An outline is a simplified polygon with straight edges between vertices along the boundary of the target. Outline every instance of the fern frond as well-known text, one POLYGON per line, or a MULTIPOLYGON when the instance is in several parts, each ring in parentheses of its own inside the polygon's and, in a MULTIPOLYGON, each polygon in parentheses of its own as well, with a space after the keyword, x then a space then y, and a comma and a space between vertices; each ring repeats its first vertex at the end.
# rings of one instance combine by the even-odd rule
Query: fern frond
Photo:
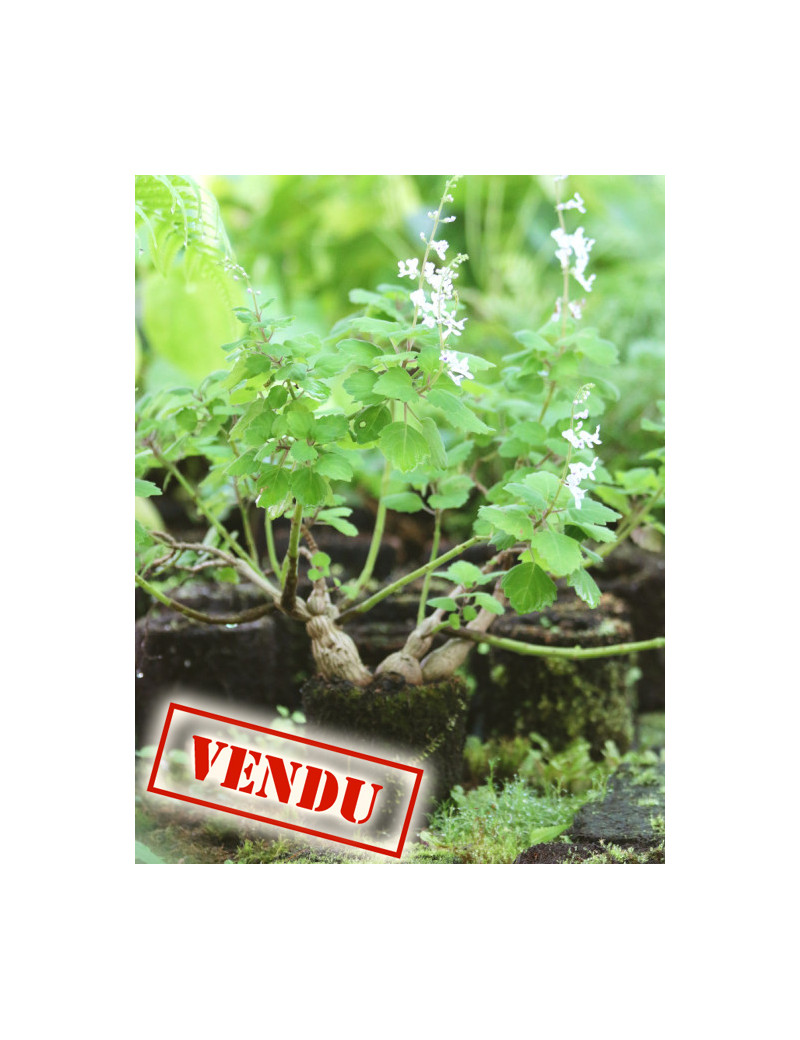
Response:
POLYGON ((232 249, 223 224, 218 204, 212 195, 190 177, 183 175, 136 175, 136 228, 140 251, 147 253, 153 265, 160 274, 167 276, 178 259, 183 258, 187 278, 200 273, 217 287, 227 307, 232 308, 242 303, 242 291, 222 262, 232 255, 232 249))

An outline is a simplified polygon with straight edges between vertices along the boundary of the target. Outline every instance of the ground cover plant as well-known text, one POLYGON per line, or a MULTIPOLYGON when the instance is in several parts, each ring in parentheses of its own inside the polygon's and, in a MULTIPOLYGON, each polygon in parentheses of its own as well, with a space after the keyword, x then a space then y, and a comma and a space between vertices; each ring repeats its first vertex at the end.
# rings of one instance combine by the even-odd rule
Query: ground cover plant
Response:
MULTIPOLYGON (((341 710, 341 686, 362 691, 390 678, 423 692, 416 704, 443 702, 476 644, 536 657, 583 660, 651 650, 664 645, 661 632, 645 640, 593 647, 537 645, 491 634, 498 617, 541 611, 566 587, 592 609, 601 601, 593 570, 614 548, 644 531, 663 537, 663 411, 641 422, 642 449, 635 457, 616 451, 613 467, 602 463, 606 412, 621 396, 610 376, 619 362, 618 348, 584 319, 596 288, 586 200, 561 177, 555 178, 551 243, 560 284, 547 311, 524 327, 502 330, 513 351, 482 350, 458 288, 470 258, 450 245, 459 178, 446 180, 415 255, 404 249, 391 280, 351 288, 351 311, 323 333, 295 329, 293 317, 280 314, 236 257, 214 196, 186 176, 141 176, 136 181, 137 258, 149 286, 147 320, 140 323, 140 345, 158 326, 158 278, 168 287, 187 277, 202 287, 194 320, 208 336, 208 299, 222 300, 236 322, 237 334, 218 344, 220 367, 182 386, 161 375, 136 400, 136 583, 150 598, 198 623, 238 625, 274 611, 295 622, 309 640, 319 678, 313 703, 330 702, 333 721, 341 710), (416 623, 402 647, 370 667, 345 625, 411 589, 417 598, 416 623), (375 567, 390 514, 424 518, 431 532, 427 562, 387 581, 376 581, 375 567), (358 572, 344 575, 318 541, 325 528, 353 538, 352 487, 371 488, 377 503, 366 559, 358 572), (201 574, 219 582, 246 582, 260 591, 264 603, 219 617, 181 602, 180 586, 201 574), (177 487, 204 528, 204 537, 189 541, 169 533, 148 501, 177 487), (274 526, 289 524, 285 550, 279 553, 274 526), (264 534, 266 553, 259 553, 253 515, 264 534), (241 535, 228 522, 237 513, 241 535)), ((482 303, 496 325, 502 309, 495 300, 482 303)), ((181 342, 191 370, 192 337, 181 342)), ((212 322, 211 336, 231 327, 212 322)), ((490 267, 483 249, 483 278, 490 267)))

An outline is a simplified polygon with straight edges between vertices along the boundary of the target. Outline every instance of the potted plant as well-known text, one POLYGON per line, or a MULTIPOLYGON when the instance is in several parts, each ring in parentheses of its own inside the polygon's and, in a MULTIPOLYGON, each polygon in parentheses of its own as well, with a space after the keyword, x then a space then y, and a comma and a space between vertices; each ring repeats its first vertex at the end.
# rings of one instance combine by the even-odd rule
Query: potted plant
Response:
MULTIPOLYGON (((302 691, 309 719, 341 731, 391 740, 433 765, 443 795, 460 774, 467 690, 458 673, 476 643, 499 644, 504 651, 579 659, 630 653, 663 645, 663 638, 588 648, 541 646, 491 635, 492 624, 501 616, 541 611, 556 600, 558 581, 593 609, 601 596, 590 570, 616 540, 612 524, 627 525, 626 515, 603 501, 624 502, 624 489, 594 451, 602 443, 598 419, 614 390, 600 373, 618 359, 614 345, 580 324, 585 301, 570 298, 574 281, 590 294, 596 276, 587 272, 592 244, 582 227, 567 231, 569 210, 585 211, 580 195, 562 201, 559 181, 554 236, 563 282, 553 313, 538 327, 513 333, 518 349, 495 366, 479 353, 457 349, 470 338, 456 287, 464 254, 453 254, 444 236, 455 217, 447 213, 457 178, 448 179, 419 256, 400 259, 395 282, 350 293, 359 312, 336 323, 327 337, 290 333, 291 318, 275 316, 233 257, 212 202, 189 178, 137 178, 137 221, 142 247, 162 267, 178 248, 215 262, 219 279, 232 279, 245 289, 249 303, 235 307, 241 335, 225 347, 226 367, 206 377, 196 388, 173 387, 144 395, 137 401, 137 497, 159 496, 170 483, 178 486, 207 530, 204 538, 187 541, 137 521, 137 585, 156 600, 199 623, 238 624, 270 611, 293 623, 309 642, 317 673, 302 691), (343 492, 377 459, 381 469, 377 510, 366 558, 360 572, 342 581, 318 533, 331 528, 349 537, 356 534, 343 492), (413 588, 418 596, 415 623, 403 645, 370 669, 347 627, 387 600, 413 588), (389 511, 430 516, 434 528, 429 560, 407 573, 376 583, 373 576, 389 511), (199 572, 253 585, 264 604, 223 619, 176 600, 175 582, 199 572), (442 538, 447 511, 468 511, 474 522, 467 537, 445 549, 442 538), (282 519, 289 523, 285 553, 277 553, 273 525, 282 519), (263 560, 251 517, 257 508, 267 550, 263 560), (227 520, 238 512, 240 534, 227 520), (447 585, 431 595, 434 578, 447 585)), ((660 501, 653 497, 635 523, 645 523, 660 501)))

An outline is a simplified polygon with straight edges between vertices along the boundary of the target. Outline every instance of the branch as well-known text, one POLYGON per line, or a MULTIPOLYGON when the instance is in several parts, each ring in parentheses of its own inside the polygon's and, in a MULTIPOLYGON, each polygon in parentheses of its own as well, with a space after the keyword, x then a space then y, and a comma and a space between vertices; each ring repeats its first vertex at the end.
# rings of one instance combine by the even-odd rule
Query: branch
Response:
POLYGON ((137 584, 164 605, 198 622, 215 625, 227 625, 247 623, 271 613, 275 608, 274 603, 267 603, 244 611, 239 613, 225 616, 217 616, 205 614, 175 600, 153 586, 136 572, 135 579, 137 584))
POLYGON ((298 549, 302 523, 303 504, 297 501, 291 524, 288 550, 283 567, 285 575, 283 589, 281 597, 281 609, 290 614, 294 611, 296 600, 296 594, 298 575, 298 549))
POLYGON ((210 554, 222 560, 229 566, 235 568, 240 575, 246 578, 269 595, 276 603, 280 598, 280 590, 258 572, 254 570, 246 560, 236 558, 224 550, 200 543, 193 543, 179 542, 164 532, 150 531, 151 537, 176 550, 210 554))
POLYGON ((340 624, 356 615, 366 613, 384 599, 398 591, 406 585, 423 576, 454 557, 459 555, 474 545, 489 540, 489 535, 479 535, 473 537, 412 572, 398 579, 361 603, 351 608, 342 614, 340 618, 340 624))
POLYGON ((503 637, 494 636, 461 628, 454 631, 454 637, 478 643, 482 643, 525 656, 558 657, 572 659, 589 659, 623 655, 653 649, 665 647, 665 637, 657 637, 649 640, 617 644, 603 647, 585 648, 579 647, 552 647, 531 644, 503 637))

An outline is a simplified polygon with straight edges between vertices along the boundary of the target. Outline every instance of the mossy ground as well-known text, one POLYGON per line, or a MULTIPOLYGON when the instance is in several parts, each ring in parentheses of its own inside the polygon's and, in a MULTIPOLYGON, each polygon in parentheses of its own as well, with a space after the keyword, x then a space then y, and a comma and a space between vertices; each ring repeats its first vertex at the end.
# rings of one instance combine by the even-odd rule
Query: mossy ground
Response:
MULTIPOLYGON (((557 753, 540 737, 468 743, 465 755, 466 779, 440 804, 416 842, 406 843, 402 864, 512 863, 526 849, 529 863, 664 863, 663 779, 661 772, 663 737, 663 716, 651 716, 640 725, 640 747, 622 756, 610 745, 601 762, 592 761, 587 741, 575 741, 567 748, 557 753), (573 841, 569 830, 583 806, 596 806, 605 796, 608 778, 624 763, 650 820, 653 838, 645 842, 573 841)), ((170 863, 267 864, 396 864, 394 859, 322 843, 313 845, 289 833, 267 838, 232 827, 225 818, 196 818, 150 798, 137 806, 136 837, 159 860, 170 863)))

